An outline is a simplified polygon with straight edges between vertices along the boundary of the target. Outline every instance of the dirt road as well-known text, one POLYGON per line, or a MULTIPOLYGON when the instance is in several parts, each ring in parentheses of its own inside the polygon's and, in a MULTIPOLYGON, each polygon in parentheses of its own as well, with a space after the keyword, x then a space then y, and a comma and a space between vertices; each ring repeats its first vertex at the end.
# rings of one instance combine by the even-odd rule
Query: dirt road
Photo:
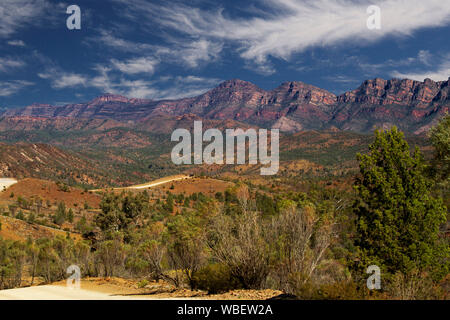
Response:
POLYGON ((175 176, 171 176, 160 179, 144 184, 127 187, 126 189, 144 189, 164 184, 175 181, 183 180, 192 178, 192 177, 185 175, 177 175, 175 176))
MULTIPOLYGON (((112 190, 135 190, 146 189, 160 185, 168 183, 175 181, 184 180, 193 178, 193 177, 186 175, 176 175, 174 176, 170 176, 156 180, 143 184, 137 185, 121 188, 115 188, 112 190)), ((95 192, 98 191, 102 191, 105 189, 98 189, 94 190, 91 191, 95 192)))
POLYGON ((43 286, 39 286, 24 288, 5 290, 0 290, 0 300, 130 300, 143 299, 148 300, 148 298, 144 298, 127 296, 120 296, 88 290, 71 288, 63 286, 47 285, 43 286))
POLYGON ((6 189, 12 185, 17 183, 18 181, 16 179, 10 178, 0 178, 0 191, 4 189, 4 188, 6 189))

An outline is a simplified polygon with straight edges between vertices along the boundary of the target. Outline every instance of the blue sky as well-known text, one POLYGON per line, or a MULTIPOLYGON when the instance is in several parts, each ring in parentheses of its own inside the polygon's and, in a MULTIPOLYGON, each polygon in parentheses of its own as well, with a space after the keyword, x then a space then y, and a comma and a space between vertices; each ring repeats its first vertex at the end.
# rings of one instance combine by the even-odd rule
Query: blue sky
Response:
POLYGON ((302 81, 338 93, 355 88, 364 80, 377 77, 446 80, 450 77, 450 0, 382 0, 378 1, 346 0, 274 0, 221 1, 203 0, 179 1, 111 0, 75 0, 68 2, 49 0, 0 0, 0 107, 18 107, 35 103, 64 104, 89 100, 107 91, 131 97, 156 99, 185 97, 197 95, 228 79, 238 78, 252 82, 264 89, 271 89, 286 81, 302 81), (68 30, 66 26, 66 8, 74 3, 81 8, 81 30, 68 30), (367 7, 374 4, 380 8, 381 30, 367 29, 367 7))

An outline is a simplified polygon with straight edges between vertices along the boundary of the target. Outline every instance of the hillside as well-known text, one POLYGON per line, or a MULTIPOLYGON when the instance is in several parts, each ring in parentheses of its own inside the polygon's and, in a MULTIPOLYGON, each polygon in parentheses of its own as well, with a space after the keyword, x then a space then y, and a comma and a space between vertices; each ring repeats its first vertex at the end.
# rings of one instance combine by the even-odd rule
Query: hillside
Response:
POLYGON ((29 177, 44 178, 56 181, 60 180, 66 183, 85 185, 94 185, 107 183, 107 174, 93 161, 80 156, 72 152, 64 151, 52 145, 23 143, 11 144, 0 143, 0 176, 20 179, 29 177))

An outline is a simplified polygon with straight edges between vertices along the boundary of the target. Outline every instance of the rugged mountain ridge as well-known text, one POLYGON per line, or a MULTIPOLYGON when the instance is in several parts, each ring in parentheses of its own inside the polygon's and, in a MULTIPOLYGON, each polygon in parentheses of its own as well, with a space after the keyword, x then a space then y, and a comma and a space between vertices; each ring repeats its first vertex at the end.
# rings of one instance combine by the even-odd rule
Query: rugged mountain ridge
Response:
MULTIPOLYGON (((287 132, 297 132, 303 130, 337 129, 361 132, 368 132, 377 127, 384 128, 395 125, 408 132, 421 133, 427 130, 435 121, 449 110, 450 102, 450 80, 436 82, 427 78, 423 82, 404 79, 396 79, 386 80, 378 78, 364 81, 358 88, 338 96, 326 90, 301 82, 286 82, 272 90, 266 91, 249 82, 237 79, 225 81, 215 88, 199 96, 185 99, 156 101, 143 99, 131 99, 118 95, 106 94, 86 103, 57 106, 36 104, 20 109, 4 111, 0 116, 0 130, 16 129, 20 123, 26 129, 25 123, 34 123, 35 127, 42 123, 58 123, 60 129, 64 129, 64 123, 74 119, 92 129, 96 125, 110 128, 116 126, 137 127, 142 130, 168 132, 167 122, 161 119, 177 119, 188 116, 202 119, 235 121, 257 126, 278 128, 287 132)), ((174 124, 178 121, 168 121, 174 124)))

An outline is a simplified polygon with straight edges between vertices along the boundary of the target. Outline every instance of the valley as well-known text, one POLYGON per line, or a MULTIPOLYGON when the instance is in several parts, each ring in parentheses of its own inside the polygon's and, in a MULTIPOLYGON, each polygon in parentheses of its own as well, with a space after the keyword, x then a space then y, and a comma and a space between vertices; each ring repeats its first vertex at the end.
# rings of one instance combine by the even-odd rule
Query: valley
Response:
MULTIPOLYGON (((80 296, 61 292, 68 265, 75 261, 81 270, 84 284, 89 291, 80 294, 95 299, 106 299, 115 293, 126 299, 135 296, 152 299, 268 299, 285 293, 303 299, 372 299, 399 298, 402 294, 392 282, 386 291, 370 294, 349 275, 360 271, 355 265, 360 253, 355 246, 359 230, 356 207, 361 198, 358 187, 365 169, 360 155, 374 154, 376 142, 388 145, 384 150, 409 165, 404 183, 409 183, 409 172, 423 175, 412 188, 424 188, 416 194, 429 193, 437 212, 448 212, 444 205, 449 203, 448 186, 431 170, 442 171, 445 165, 436 162, 436 144, 428 130, 439 122, 449 107, 448 82, 373 79, 366 81, 357 89, 338 96, 319 88, 299 82, 288 82, 271 91, 265 91, 248 82, 232 79, 197 97, 167 101, 156 101, 106 94, 86 103, 57 106, 36 104, 20 109, 6 109, 0 116, 0 260, 5 266, 8 276, 0 281, 0 290, 29 286, 21 291, 0 292, 0 297, 26 297, 40 293, 74 300, 80 296), (173 164, 170 153, 177 142, 171 142, 171 131, 182 128, 192 132, 196 121, 202 121, 204 129, 280 129, 279 147, 280 151, 279 170, 275 176, 260 176, 262 164, 173 164), (423 156, 413 158, 415 148, 419 148, 423 156), (302 250, 309 253, 302 258, 294 253, 302 250), (300 270, 309 270, 306 283, 300 270), (384 130, 373 134, 375 127, 384 130), (314 240, 304 242, 302 236, 314 240)), ((439 298, 448 297, 448 280, 444 275, 434 285, 432 294, 439 298)), ((440 223, 436 237, 448 242, 448 224, 440 223)), ((399 163, 394 169, 401 171, 403 167, 399 163)))

